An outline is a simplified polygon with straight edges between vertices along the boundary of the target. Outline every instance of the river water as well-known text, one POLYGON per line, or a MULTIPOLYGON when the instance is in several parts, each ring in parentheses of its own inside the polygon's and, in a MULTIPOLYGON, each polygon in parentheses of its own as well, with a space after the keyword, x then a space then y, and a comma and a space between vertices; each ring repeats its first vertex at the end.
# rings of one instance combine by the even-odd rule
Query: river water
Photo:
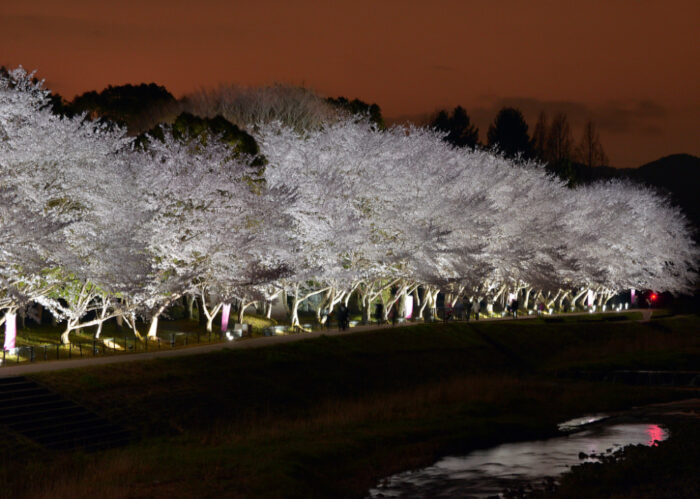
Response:
POLYGON ((604 424, 605 415, 591 415, 559 424, 560 431, 573 431, 568 434, 544 440, 503 444, 489 449, 475 451, 465 456, 443 458, 428 468, 400 473, 384 479, 374 488, 369 490, 369 497, 426 497, 481 498, 499 496, 505 489, 514 489, 529 483, 535 487, 548 478, 555 479, 575 465, 585 462, 598 462, 602 456, 609 455, 625 446, 640 444, 651 446, 668 438, 668 430, 656 424, 644 423, 622 424, 604 424))

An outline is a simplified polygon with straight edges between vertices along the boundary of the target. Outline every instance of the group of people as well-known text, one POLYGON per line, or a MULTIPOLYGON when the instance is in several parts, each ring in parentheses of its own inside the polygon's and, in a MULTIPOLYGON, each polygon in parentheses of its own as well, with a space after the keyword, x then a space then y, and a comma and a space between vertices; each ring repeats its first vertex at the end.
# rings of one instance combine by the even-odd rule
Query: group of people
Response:
MULTIPOLYGON (((461 304, 457 304, 462 306, 460 308, 464 311, 466 320, 469 321, 473 315, 475 320, 479 320, 480 312, 482 306, 482 302, 478 300, 466 300, 461 304)), ((458 313, 458 315, 461 319, 461 313, 458 313)))
MULTIPOLYGON (((456 302, 454 309, 451 307, 445 307, 443 316, 444 322, 455 318, 460 320, 465 319, 468 321, 472 318, 479 321, 481 309, 485 306, 485 300, 465 300, 456 302)), ((339 330, 344 331, 349 327, 349 308, 342 303, 338 308, 336 316, 339 330)), ((383 304, 379 303, 375 307, 374 317, 378 325, 385 321, 383 304)), ((507 305, 508 314, 517 319, 519 303, 517 299, 513 299, 507 305)), ((327 328, 330 328, 331 316, 334 312, 325 310, 321 313, 326 317, 325 323, 327 328)), ((398 314, 395 307, 389 315, 389 319, 394 326, 397 322, 398 314)))

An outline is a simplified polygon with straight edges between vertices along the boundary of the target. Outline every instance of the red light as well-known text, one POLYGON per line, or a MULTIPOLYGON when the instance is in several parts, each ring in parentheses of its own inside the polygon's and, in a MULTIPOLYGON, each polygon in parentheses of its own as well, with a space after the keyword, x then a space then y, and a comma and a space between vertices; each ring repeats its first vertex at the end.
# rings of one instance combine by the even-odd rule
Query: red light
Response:
POLYGON ((652 301, 655 301, 657 299, 657 295, 654 293, 652 293, 651 298, 652 301))

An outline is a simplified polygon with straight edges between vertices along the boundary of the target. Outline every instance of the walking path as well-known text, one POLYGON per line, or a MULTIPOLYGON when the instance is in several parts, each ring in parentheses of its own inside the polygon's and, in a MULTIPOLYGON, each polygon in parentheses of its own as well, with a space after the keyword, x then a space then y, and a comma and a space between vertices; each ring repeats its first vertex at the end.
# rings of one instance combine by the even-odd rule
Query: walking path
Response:
MULTIPOLYGON (((417 324, 412 322, 393 325, 376 325, 358 326, 342 331, 335 329, 320 330, 307 333, 291 334, 267 337, 260 337, 227 342, 222 342, 168 350, 160 350, 152 352, 85 358, 70 360, 60 360, 0 367, 0 378, 6 377, 17 376, 39 372, 47 372, 74 368, 148 360, 163 358, 197 355, 229 349, 259 348, 272 345, 292 342, 324 336, 341 336, 369 330, 390 329, 394 327, 403 327, 417 324)), ((509 321, 514 319, 508 317, 481 318, 478 322, 503 321, 509 321)), ((538 315, 525 315, 514 320, 521 320, 536 319, 538 315)), ((564 314, 568 316, 589 315, 585 312, 564 314)), ((643 320, 649 320, 651 314, 649 310, 648 318, 643 311, 643 320)), ((616 313, 612 311, 604 313, 616 313)))

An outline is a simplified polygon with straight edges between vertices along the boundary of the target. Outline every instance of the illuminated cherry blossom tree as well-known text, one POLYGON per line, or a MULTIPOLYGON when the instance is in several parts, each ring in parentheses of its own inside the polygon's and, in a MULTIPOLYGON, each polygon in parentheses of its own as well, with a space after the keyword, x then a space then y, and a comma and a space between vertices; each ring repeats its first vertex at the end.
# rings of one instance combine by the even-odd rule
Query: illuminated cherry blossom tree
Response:
POLYGON ((65 324, 64 343, 74 329, 102 324, 111 317, 122 316, 138 335, 137 318, 149 320, 148 339, 156 336, 159 317, 181 296, 199 295, 210 332, 214 318, 234 301, 240 303, 239 322, 252 303, 269 303, 282 292, 292 295, 291 324, 299 326, 299 305, 317 295, 316 315, 357 295, 366 321, 375 303, 383 304, 385 320, 392 309, 402 310, 407 297, 414 296, 420 318, 428 306, 435 312, 439 292, 449 308, 463 297, 487 301, 489 309, 512 295, 558 307, 587 299, 602 306, 623 288, 647 288, 681 293, 693 290, 698 253, 684 216, 664 198, 647 189, 617 181, 569 189, 538 164, 508 159, 489 151, 454 149, 434 130, 416 127, 376 128, 363 117, 320 118, 308 127, 303 116, 286 124, 274 120, 285 112, 276 104, 256 101, 246 119, 268 162, 263 167, 213 136, 174 137, 168 128, 139 148, 119 127, 78 118, 52 116, 44 87, 21 68, 0 79, 0 307, 4 312, 6 348, 14 348, 16 313, 33 302, 41 303, 65 324))

